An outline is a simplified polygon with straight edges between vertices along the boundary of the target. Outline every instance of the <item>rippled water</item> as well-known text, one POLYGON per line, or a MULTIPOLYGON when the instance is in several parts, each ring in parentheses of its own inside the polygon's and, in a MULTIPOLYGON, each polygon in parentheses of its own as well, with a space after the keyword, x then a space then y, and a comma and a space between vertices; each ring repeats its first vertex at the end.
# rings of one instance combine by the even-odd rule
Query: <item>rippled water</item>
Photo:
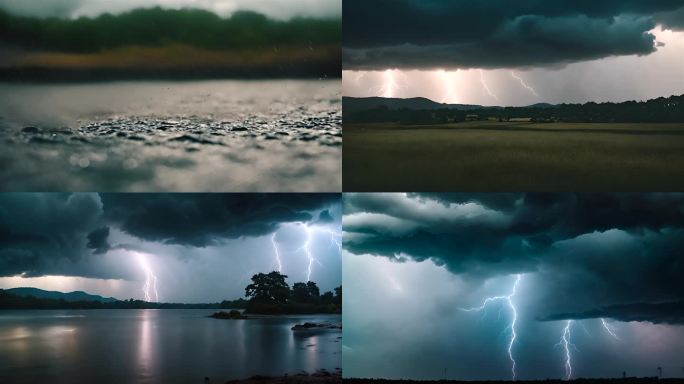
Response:
POLYGON ((0 382, 93 383, 203 383, 206 376, 214 383, 222 383, 229 379, 250 377, 254 375, 279 375, 326 369, 332 372, 341 366, 340 332, 332 331, 304 334, 291 331, 291 326, 305 321, 341 323, 340 315, 277 317, 247 320, 222 320, 205 317, 212 311, 204 310, 94 310, 90 311, 0 311, 0 382))
POLYGON ((270 80, 264 81, 121 82, 88 84, 54 84, 46 85, 0 84, 0 185, 3 190, 187 191, 341 191, 342 127, 340 81, 270 80))

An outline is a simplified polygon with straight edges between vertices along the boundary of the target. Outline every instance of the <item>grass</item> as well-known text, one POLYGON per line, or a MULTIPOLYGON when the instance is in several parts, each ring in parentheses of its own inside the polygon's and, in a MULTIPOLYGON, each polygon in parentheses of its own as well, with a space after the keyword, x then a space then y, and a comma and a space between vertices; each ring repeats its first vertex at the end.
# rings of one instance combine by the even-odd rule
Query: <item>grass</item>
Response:
POLYGON ((667 191, 684 189, 684 124, 560 123, 545 124, 526 123, 468 122, 455 124, 421 126, 393 124, 347 124, 344 128, 343 182, 345 191, 667 191))

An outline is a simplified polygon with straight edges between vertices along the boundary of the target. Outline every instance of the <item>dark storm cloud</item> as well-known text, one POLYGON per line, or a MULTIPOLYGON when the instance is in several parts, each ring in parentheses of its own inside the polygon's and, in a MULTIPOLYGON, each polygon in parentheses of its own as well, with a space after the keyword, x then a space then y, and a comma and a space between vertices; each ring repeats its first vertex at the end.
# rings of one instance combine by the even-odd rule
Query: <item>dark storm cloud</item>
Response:
POLYGON ((671 12, 666 12, 658 14, 655 17, 658 23, 663 25, 666 29, 679 30, 679 31, 684 30, 684 6, 675 11, 671 12))
POLYGON ((339 201, 340 194, 184 194, 173 195, 153 194, 64 194, 18 193, 14 194, 0 194, 0 276, 57 274, 93 277, 112 277, 110 271, 96 267, 100 257, 110 249, 136 249, 135 247, 112 243, 111 230, 115 228, 143 240, 201 247, 219 243, 222 239, 258 236, 273 232, 282 222, 308 222, 317 219, 320 211, 339 201))
POLYGON ((134 195, 102 194, 107 218, 118 223, 123 231, 145 240, 201 247, 214 244, 222 239, 264 235, 273 232, 282 222, 308 222, 313 219, 312 212, 322 209, 339 200, 340 195, 334 194, 213 194, 207 195, 185 194, 140 194, 134 195))
POLYGON ((100 254, 105 252, 110 249, 110 244, 108 243, 108 239, 110 231, 109 227, 105 226, 94 230, 87 235, 88 242, 87 247, 94 250, 94 252, 100 254))
POLYGON ((660 303, 639 303, 616 305, 591 310, 579 313, 569 313, 555 314, 540 320, 551 321, 567 319, 573 319, 610 318, 625 322, 636 321, 646 321, 654 323, 679 324, 684 324, 684 300, 660 303))
POLYGON ((684 195, 679 194, 446 194, 360 194, 345 195, 344 248, 351 253, 385 256, 393 260, 429 260, 465 277, 488 277, 518 273, 533 273, 543 288, 537 289, 538 309, 542 317, 555 313, 579 313, 594 308, 637 302, 662 302, 684 298, 684 254, 684 195))
POLYGON ((330 214, 330 211, 326 209, 326 210, 321 211, 318 217, 315 221, 315 223, 324 224, 331 223, 335 221, 334 217, 330 214))
POLYGON ((43 270, 53 268, 59 260, 66 260, 70 262, 78 262, 83 257, 87 234, 97 225, 102 212, 102 204, 97 194, 0 194, 0 276, 14 275, 18 273, 24 273, 28 275, 41 275, 43 270))
POLYGON ((450 1, 380 0, 345 0, 343 9, 344 37, 343 61, 345 69, 360 70, 380 70, 389 68, 420 69, 469 67, 482 68, 522 67, 554 65, 618 55, 645 55, 655 51, 655 36, 649 32, 659 22, 669 25, 668 18, 674 18, 671 13, 684 5, 683 0, 639 1, 551 1, 531 0, 511 2, 504 0, 471 1, 461 0, 450 1))

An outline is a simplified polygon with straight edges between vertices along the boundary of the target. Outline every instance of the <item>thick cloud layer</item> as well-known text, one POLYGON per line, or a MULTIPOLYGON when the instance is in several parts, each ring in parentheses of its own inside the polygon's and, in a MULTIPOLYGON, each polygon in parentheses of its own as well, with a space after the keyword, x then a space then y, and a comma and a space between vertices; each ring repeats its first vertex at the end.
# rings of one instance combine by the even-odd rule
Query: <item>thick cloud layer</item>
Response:
POLYGON ((610 306, 603 308, 591 310, 579 313, 569 313, 555 314, 542 320, 553 321, 561 319, 580 319, 603 318, 613 318, 622 321, 629 322, 634 321, 641 322, 646 321, 656 323, 684 324, 684 300, 661 303, 640 303, 617 305, 610 306))
POLYGON ((529 0, 512 2, 504 0, 471 1, 461 0, 452 1, 376 0, 345 0, 343 9, 344 37, 343 62, 345 69, 360 70, 406 69, 503 68, 561 65, 567 63, 620 55, 645 55, 656 51, 655 37, 650 31, 659 23, 667 27, 676 27, 681 19, 679 14, 684 6, 683 0, 627 1, 549 1, 529 0))
MULTIPOLYGON (((345 196, 344 248, 351 253, 383 256, 398 261, 431 261, 456 274, 476 279, 515 274, 526 274, 539 286, 535 294, 537 317, 549 319, 568 318, 602 307, 616 319, 630 319, 619 311, 610 312, 609 308, 626 308, 635 303, 656 304, 684 299, 684 287, 681 283, 684 273, 684 195, 679 194, 350 194, 345 196)), ((671 313, 660 318, 657 310, 642 316, 654 322, 670 322, 683 317, 671 313)))
POLYGON ((0 194, 0 276, 60 274, 66 275, 110 278, 114 272, 107 268, 98 269, 92 264, 111 249, 134 248, 139 246, 122 246, 111 239, 114 230, 135 242, 152 242, 190 247, 206 247, 219 244, 228 239, 262 236, 274 232, 283 223, 299 222, 330 221, 329 207, 339 201, 341 195, 335 194, 91 194, 61 194, 19 193, 15 194, 0 194))
POLYGON ((132 195, 120 194, 104 194, 103 199, 106 209, 107 218, 120 224, 122 230, 130 234, 145 240, 200 247, 214 244, 224 238, 236 238, 246 236, 260 236, 273 232, 282 222, 309 222, 315 218, 311 213, 339 200, 339 195, 333 194, 183 194, 136 194, 132 195))

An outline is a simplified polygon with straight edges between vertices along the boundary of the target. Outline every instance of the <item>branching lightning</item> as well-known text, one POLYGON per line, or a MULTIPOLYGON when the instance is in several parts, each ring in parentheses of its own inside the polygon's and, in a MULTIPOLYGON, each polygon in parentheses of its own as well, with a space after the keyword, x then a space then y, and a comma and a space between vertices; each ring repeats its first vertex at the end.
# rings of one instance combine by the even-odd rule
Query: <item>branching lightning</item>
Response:
POLYGON ((620 339, 615 332, 614 328, 609 324, 608 324, 604 318, 599 319, 601 320, 603 326, 609 334, 617 340, 621 340, 620 339))
POLYGON ((498 102, 499 100, 498 96, 491 91, 491 90, 485 81, 484 76, 484 72, 480 68, 479 73, 480 77, 480 81, 483 87, 487 94, 493 98, 498 102))
POLYGON ((276 240, 276 232, 274 232, 271 237, 271 240, 274 250, 276 261, 278 268, 278 272, 282 272, 282 262, 281 260, 279 251, 276 240))
POLYGON ((483 302, 481 306, 472 308, 460 309, 467 312, 482 311, 486 310, 488 304, 498 301, 504 301, 511 311, 511 321, 506 329, 510 330, 510 338, 507 350, 512 365, 511 367, 512 379, 516 381, 516 361, 513 355, 513 347, 517 337, 516 331, 517 311, 512 299, 516 293, 518 285, 521 280, 522 276, 519 274, 517 275, 510 294, 502 296, 487 297, 483 302))
POLYGON ((527 84, 522 78, 513 71, 509 72, 513 78, 519 81, 522 86, 527 90, 533 94, 534 96, 539 97, 539 96, 535 89, 527 84))
POLYGON ((147 260, 143 254, 135 251, 139 263, 146 275, 146 280, 143 286, 143 292, 146 302, 159 302, 159 297, 157 289, 157 277, 153 272, 147 260))
POLYGON ((308 261, 306 274, 307 276, 307 282, 311 280, 311 276, 314 262, 322 266, 322 265, 318 259, 314 257, 313 253, 310 248, 314 232, 322 232, 330 235, 331 244, 333 244, 341 250, 342 245, 341 240, 341 233, 327 228, 314 226, 310 226, 302 222, 301 225, 304 229, 307 235, 306 240, 300 249, 304 251, 308 261))
POLYGON ((560 341, 555 345, 562 347, 565 353, 565 362, 564 366, 566 374, 565 379, 569 381, 572 377, 572 359, 570 351, 570 347, 577 349, 575 345, 570 341, 571 337, 571 325, 573 324, 573 320, 567 320, 565 327, 563 328, 563 332, 560 341))
POLYGON ((308 260, 307 271, 307 281, 308 283, 311 279, 312 268, 314 260, 315 260, 310 249, 310 245, 312 240, 312 233, 311 229, 308 225, 304 225, 305 230, 307 234, 307 238, 302 248, 303 248, 308 260))

